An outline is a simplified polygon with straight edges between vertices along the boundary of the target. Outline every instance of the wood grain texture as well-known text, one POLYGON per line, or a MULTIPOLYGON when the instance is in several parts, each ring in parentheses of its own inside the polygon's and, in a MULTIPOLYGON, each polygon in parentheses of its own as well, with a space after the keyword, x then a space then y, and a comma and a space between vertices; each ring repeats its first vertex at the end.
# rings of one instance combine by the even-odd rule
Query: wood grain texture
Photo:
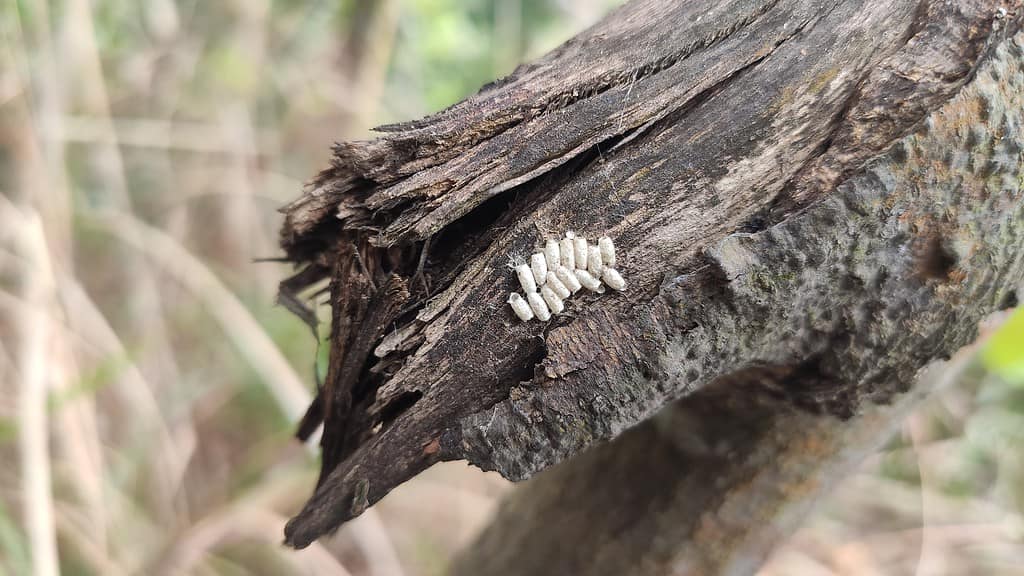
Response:
POLYGON ((391 127, 376 141, 339 144, 332 164, 287 211, 281 242, 293 262, 306 266, 287 287, 289 294, 330 273, 333 317, 330 372, 309 421, 325 420, 323 475, 315 495, 286 529, 288 543, 301 547, 363 510, 400 483, 438 460, 461 459, 521 480, 647 419, 664 405, 754 368, 783 375, 760 388, 805 411, 851 418, 872 403, 889 401, 924 362, 952 351, 972 335, 969 319, 991 308, 1020 267, 978 269, 993 239, 972 227, 981 222, 1004 235, 1018 232, 1020 142, 1005 135, 1020 124, 1012 73, 995 81, 999 91, 966 106, 959 124, 944 124, 939 117, 975 80, 976 69, 990 60, 1019 58, 1019 2, 801 0, 668 2, 636 0, 562 47, 436 116, 391 127), (615 237, 629 287, 623 294, 574 297, 568 312, 547 323, 519 323, 504 302, 516 281, 506 266, 509 256, 525 256, 562 231, 615 237), (998 218, 960 191, 975 179, 1011 217, 998 218), (979 145, 1000 109, 1003 137, 979 145), (963 145, 931 143, 943 129, 963 145))

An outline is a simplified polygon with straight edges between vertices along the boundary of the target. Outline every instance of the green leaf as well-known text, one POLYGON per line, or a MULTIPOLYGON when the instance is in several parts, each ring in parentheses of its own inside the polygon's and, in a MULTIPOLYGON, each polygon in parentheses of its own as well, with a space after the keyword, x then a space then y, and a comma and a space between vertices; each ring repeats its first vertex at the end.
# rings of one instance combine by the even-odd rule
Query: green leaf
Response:
POLYGON ((1024 307, 1017 309, 1008 320, 989 341, 982 353, 982 359, 987 369, 1013 384, 1024 386, 1024 307))

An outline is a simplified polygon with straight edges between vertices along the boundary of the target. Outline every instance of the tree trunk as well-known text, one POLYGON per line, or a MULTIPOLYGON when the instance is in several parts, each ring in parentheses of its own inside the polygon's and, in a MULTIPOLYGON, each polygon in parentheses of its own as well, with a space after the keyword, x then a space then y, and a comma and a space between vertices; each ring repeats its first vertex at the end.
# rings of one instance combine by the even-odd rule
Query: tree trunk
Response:
POLYGON ((1023 81, 1020 0, 691 0, 635 0, 555 51, 434 117, 381 129, 383 138, 338 145, 332 164, 287 211, 281 244, 302 270, 282 284, 282 301, 298 310, 297 291, 330 277, 332 328, 329 374, 299 433, 305 437, 323 420, 323 469, 316 493, 286 529, 287 542, 299 548, 358 514, 399 484, 439 460, 464 459, 518 481, 597 444, 601 446, 536 479, 462 563, 463 573, 647 573, 750 570, 774 536, 787 530, 814 494, 878 441, 913 395, 906 395, 918 370, 973 340, 977 319, 1013 301, 1024 271, 1021 120, 1023 81), (516 280, 505 264, 569 230, 587 238, 614 237, 628 288, 621 293, 572 297, 566 312, 547 322, 519 322, 504 303, 516 280))

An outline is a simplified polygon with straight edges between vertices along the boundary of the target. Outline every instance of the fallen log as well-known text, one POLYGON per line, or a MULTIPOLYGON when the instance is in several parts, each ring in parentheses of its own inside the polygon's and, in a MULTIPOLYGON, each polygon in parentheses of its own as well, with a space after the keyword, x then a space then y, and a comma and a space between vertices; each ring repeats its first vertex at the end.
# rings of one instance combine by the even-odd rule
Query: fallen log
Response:
MULTIPOLYGON (((363 511, 398 485, 438 461, 462 459, 517 481, 570 458, 548 476, 579 488, 573 499, 539 487, 519 501, 531 523, 546 517, 540 510, 582 510, 577 519, 628 509, 628 462, 648 461, 646 485, 666 498, 693 496, 672 520, 707 532, 677 532, 698 541, 722 530, 737 542, 764 536, 792 499, 785 487, 853 461, 879 440, 858 430, 883 427, 901 412, 878 407, 904 403, 919 369, 972 341, 981 316, 1014 303, 1024 271, 1021 136, 1024 42, 1020 1, 772 0, 633 1, 556 50, 433 117, 379 128, 380 139, 338 144, 331 164, 286 211, 280 244, 300 270, 282 284, 282 300, 297 309, 298 292, 329 277, 332 314, 329 373, 299 432, 305 437, 323 421, 323 466, 319 485, 307 505, 286 527, 286 542, 300 548, 363 511), (590 240, 606 234, 616 241, 626 291, 574 296, 549 322, 520 322, 505 301, 518 284, 506 264, 570 230, 590 240), (765 517, 721 519, 726 503, 756 501, 765 517), (729 496, 751 477, 752 501, 729 496)), ((554 530, 551 521, 513 539, 505 522, 483 538, 481 551, 506 540, 551 557, 539 542, 554 530)), ((638 511, 596 529, 656 535, 660 525, 640 522, 638 511)), ((469 553, 466 573, 533 573, 487 564, 469 553)), ((586 547, 587 530, 577 530, 562 545, 586 547)), ((819 486, 801 485, 799 501, 811 500, 819 486)), ((575 565, 568 573, 601 573, 591 565, 575 565)), ((658 498, 635 500, 649 511, 658 498)))

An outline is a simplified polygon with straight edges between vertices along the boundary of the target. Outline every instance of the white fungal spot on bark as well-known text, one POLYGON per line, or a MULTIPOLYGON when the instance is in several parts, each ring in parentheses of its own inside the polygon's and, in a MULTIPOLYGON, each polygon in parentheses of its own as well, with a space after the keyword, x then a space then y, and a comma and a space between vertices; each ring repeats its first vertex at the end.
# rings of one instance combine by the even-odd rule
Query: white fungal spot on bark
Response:
POLYGON ((616 254, 614 245, 610 237, 605 236, 598 239, 598 243, 604 266, 615 268, 616 263, 616 254))
POLYGON ((556 277, 569 289, 572 294, 580 290, 582 286, 573 271, 563 266, 556 271, 556 277))
POLYGON ((552 274, 561 265, 560 258, 560 254, 559 241, 552 239, 548 239, 545 244, 544 255, 548 271, 552 274))
POLYGON ((590 274, 596 278, 600 278, 604 266, 601 252, 598 246, 594 245, 588 246, 588 254, 587 269, 590 274))
POLYGON ((549 285, 541 286, 540 293, 552 314, 560 314, 564 309, 564 305, 562 299, 558 297, 558 296, 549 285))
POLYGON ((546 321, 550 319, 551 315, 547 305, 541 295, 536 292, 527 293, 527 300, 532 311, 539 321, 546 321))
POLYGON ((521 286, 526 294, 535 293, 537 292, 537 286, 530 265, 524 263, 516 266, 515 269, 521 286))
POLYGON ((529 304, 520 294, 514 292, 509 295, 508 302, 518 318, 523 321, 528 321, 534 318, 534 314, 529 304))
POLYGON ((602 274, 601 279, 611 288, 617 291, 621 291, 625 289, 626 285, 625 281, 618 271, 613 268, 605 267, 602 274))
POLYGON ((542 253, 536 253, 531 256, 531 267, 532 273, 537 285, 540 286, 544 285, 548 274, 548 269, 546 259, 542 253))

